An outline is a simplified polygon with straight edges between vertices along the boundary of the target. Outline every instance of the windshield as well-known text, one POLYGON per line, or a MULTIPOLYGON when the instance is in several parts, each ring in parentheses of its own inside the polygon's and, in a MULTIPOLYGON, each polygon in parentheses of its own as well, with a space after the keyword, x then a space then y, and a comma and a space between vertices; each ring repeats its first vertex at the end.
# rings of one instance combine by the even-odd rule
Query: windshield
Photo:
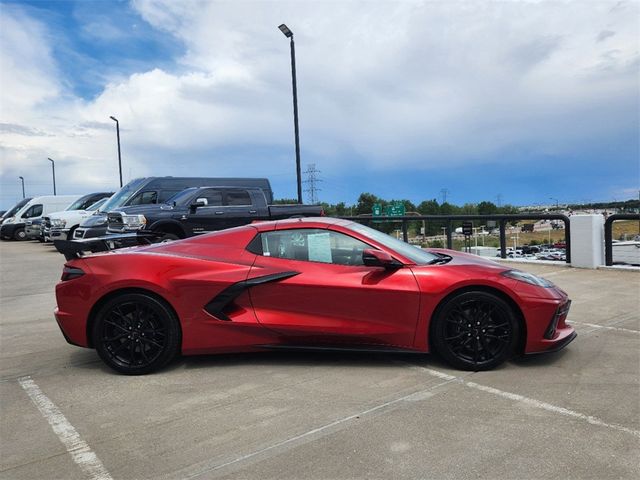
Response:
POLYGON ((88 211, 94 211, 99 209, 109 198, 110 197, 106 197, 99 200, 88 207, 85 209, 88 211))
POLYGON ((438 258, 433 254, 425 251, 418 247, 409 244, 394 238, 382 232, 361 224, 353 223, 349 228, 368 237, 409 259, 419 265, 425 265, 429 264, 434 260, 438 258))
POLYGON ((2 216, 2 218, 8 218, 14 216, 17 211, 19 210, 27 203, 31 200, 31 198, 28 198, 24 199, 19 202, 2 216))
POLYGON ((130 198, 133 193, 137 191, 140 187, 146 180, 145 178, 140 178, 131 181, 112 196, 107 202, 102 205, 98 211, 103 212, 108 212, 114 209, 123 205, 130 198))
POLYGON ((93 203, 92 198, 93 194, 88 196, 84 196, 80 198, 74 202, 68 207, 67 206, 66 211, 79 210, 83 210, 85 209, 93 203))

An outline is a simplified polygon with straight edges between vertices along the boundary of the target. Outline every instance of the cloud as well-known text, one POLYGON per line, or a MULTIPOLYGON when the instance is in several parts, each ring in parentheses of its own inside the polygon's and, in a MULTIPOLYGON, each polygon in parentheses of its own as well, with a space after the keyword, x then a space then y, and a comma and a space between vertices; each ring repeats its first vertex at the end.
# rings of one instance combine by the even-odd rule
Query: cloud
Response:
MULTIPOLYGON (((171 65, 148 65, 129 75, 113 76, 93 100, 80 99, 56 79, 57 63, 50 50, 56 36, 42 23, 13 7, 4 10, 0 71, 12 71, 11 78, 2 77, 2 122, 54 134, 55 138, 17 137, 17 131, 1 131, 3 170, 12 174, 54 154, 69 172, 90 168, 95 187, 114 181, 115 133, 109 114, 120 119, 125 175, 182 174, 187 163, 194 174, 236 175, 239 169, 255 175, 276 176, 289 172, 292 152, 291 84, 288 42, 276 28, 284 20, 295 33, 297 57, 301 137, 304 160, 315 163, 328 176, 357 171, 429 171, 442 165, 513 164, 514 157, 565 159, 577 166, 581 153, 602 148, 638 126, 638 3, 622 3, 614 9, 606 3, 548 2, 237 2, 135 0, 131 7, 154 29, 169 33, 185 48, 171 65)), ((99 42, 119 41, 124 31, 110 28, 100 32, 99 42)), ((70 189, 88 180, 82 173, 68 173, 70 189)))

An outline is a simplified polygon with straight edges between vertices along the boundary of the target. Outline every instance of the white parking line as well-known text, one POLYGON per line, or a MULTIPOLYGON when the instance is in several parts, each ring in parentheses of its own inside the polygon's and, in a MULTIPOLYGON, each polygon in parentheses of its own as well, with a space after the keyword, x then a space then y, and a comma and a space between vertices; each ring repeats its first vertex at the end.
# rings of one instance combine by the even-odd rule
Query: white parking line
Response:
POLYGON ((597 329, 602 329, 614 331, 619 331, 629 333, 640 334, 640 331, 636 330, 619 327, 606 326, 595 324, 582 322, 572 321, 568 321, 568 323, 583 326, 585 326, 597 329))
POLYGON ((235 464, 296 441, 313 435, 357 418, 364 416, 393 405, 399 402, 421 400, 428 398, 429 394, 433 390, 445 384, 449 383, 450 379, 446 381, 433 385, 427 389, 421 390, 381 404, 375 406, 355 414, 347 416, 325 425, 316 428, 261 449, 236 458, 227 462, 210 467, 193 474, 182 477, 186 479, 190 479, 201 476, 207 473, 235 464))
POLYGON ((112 480, 111 476, 96 455, 69 422, 59 409, 41 390, 29 376, 17 379, 19 383, 43 416, 48 422, 75 462, 91 480, 112 480))
POLYGON ((468 381, 462 378, 447 374, 430 368, 400 362, 406 365, 410 365, 412 369, 417 369, 442 379, 455 380, 468 387, 531 406, 540 409, 585 421, 590 424, 604 427, 630 434, 640 438, 640 431, 636 430, 620 425, 607 423, 597 417, 588 415, 568 409, 513 393, 504 391, 491 387, 468 381))

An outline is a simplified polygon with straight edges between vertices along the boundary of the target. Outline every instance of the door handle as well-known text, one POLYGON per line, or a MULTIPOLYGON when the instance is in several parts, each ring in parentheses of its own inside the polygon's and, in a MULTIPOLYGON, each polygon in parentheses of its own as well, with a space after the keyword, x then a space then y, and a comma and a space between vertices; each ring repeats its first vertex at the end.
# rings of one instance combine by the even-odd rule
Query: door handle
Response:
POLYGON ((220 215, 224 214, 224 211, 216 211, 215 213, 216 215, 220 215))
POLYGON ((258 212, 255 210, 249 210, 249 212, 247 213, 251 214, 255 214, 258 212))

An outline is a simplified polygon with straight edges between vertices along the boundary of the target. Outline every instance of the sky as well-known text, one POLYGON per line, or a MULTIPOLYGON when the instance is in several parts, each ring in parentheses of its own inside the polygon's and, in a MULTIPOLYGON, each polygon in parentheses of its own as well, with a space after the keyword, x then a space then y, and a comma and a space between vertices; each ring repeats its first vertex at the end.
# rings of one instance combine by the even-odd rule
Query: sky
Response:
POLYGON ((321 201, 355 203, 361 192, 416 202, 434 198, 458 204, 488 201, 520 205, 622 200, 638 197, 640 185, 640 1, 628 1, 267 1, 157 0, 0 1, 0 209, 5 210, 22 197, 20 176, 24 177, 27 197, 53 193, 49 156, 55 160, 57 193, 78 194, 119 188, 116 133, 111 114, 119 119, 124 181, 143 176, 268 177, 278 198, 296 198, 296 186, 289 42, 276 27, 285 22, 295 34, 302 169, 315 165, 320 179, 318 196, 321 201))

